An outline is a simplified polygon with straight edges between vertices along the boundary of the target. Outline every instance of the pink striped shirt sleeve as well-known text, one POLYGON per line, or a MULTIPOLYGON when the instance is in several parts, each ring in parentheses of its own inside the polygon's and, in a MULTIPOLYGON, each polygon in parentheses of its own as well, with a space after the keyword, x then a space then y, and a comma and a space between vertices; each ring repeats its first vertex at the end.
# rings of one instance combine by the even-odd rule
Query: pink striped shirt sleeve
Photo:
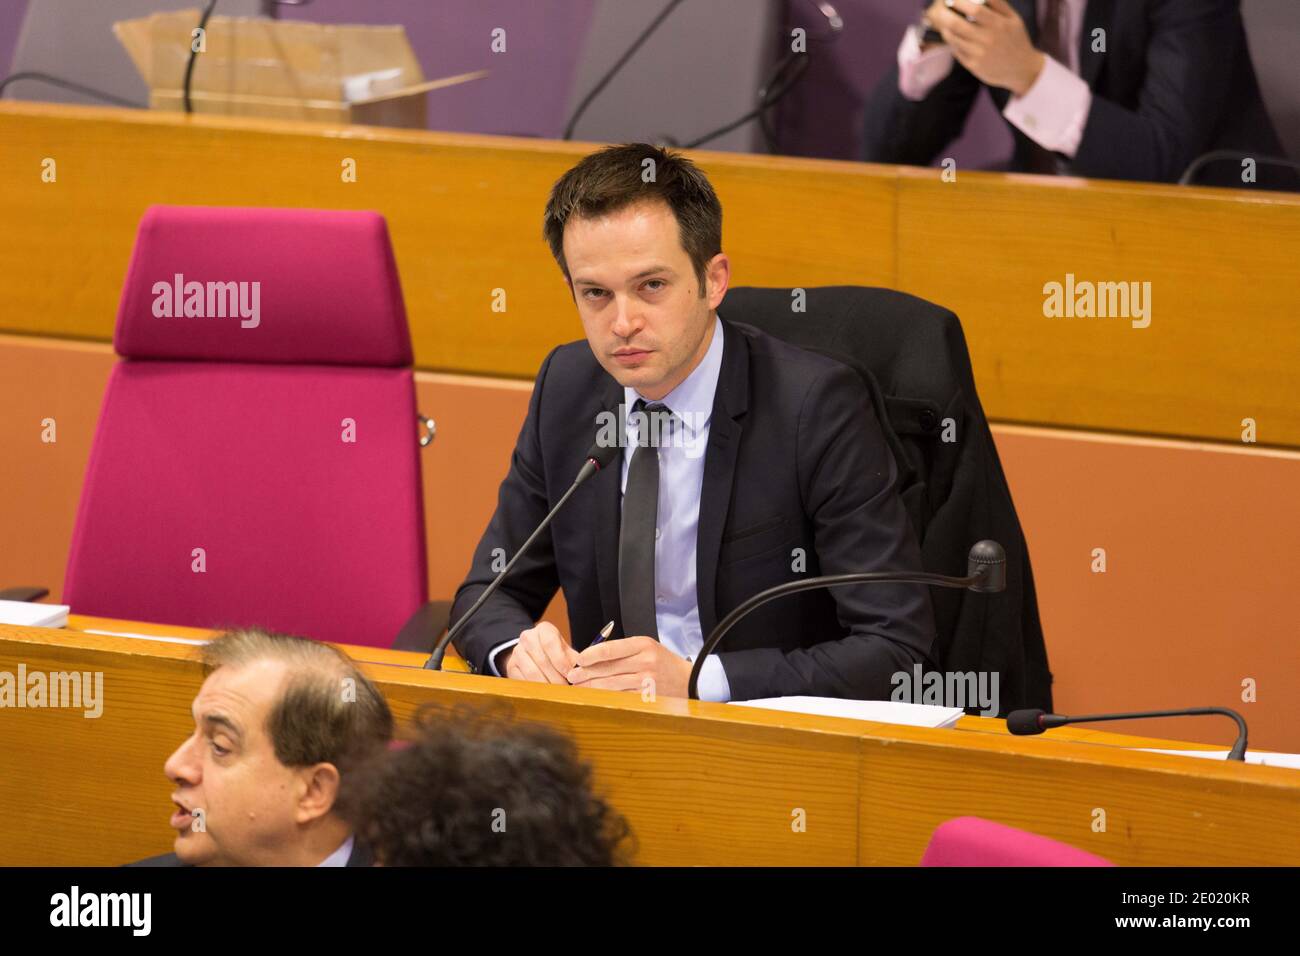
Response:
POLYGON ((906 30, 898 50, 899 86, 900 93, 909 100, 916 101, 924 99, 952 70, 954 57, 950 49, 944 44, 922 51, 920 29, 914 24, 906 30))
POLYGON ((1092 94, 1085 80, 1051 57, 1046 57, 1044 67, 1030 89, 1021 97, 1012 96, 1003 111, 1004 117, 1040 146, 1073 158, 1081 142, 1090 110, 1092 94))

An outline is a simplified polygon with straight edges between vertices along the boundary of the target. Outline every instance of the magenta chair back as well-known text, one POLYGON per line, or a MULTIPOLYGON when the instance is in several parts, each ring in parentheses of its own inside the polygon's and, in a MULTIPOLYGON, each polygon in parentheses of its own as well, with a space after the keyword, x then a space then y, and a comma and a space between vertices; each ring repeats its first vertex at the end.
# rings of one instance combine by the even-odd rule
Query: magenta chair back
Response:
POLYGON ((74 613, 214 628, 255 625, 335 642, 387 646, 427 595, 419 451, 411 347, 399 279, 384 219, 371 211, 153 206, 141 221, 123 292, 113 342, 120 359, 109 380, 90 457, 69 556, 64 597, 74 613))
POLYGON ((977 817, 962 817, 949 820, 937 827, 921 860, 921 865, 929 867, 1103 867, 1114 866, 1108 860, 1071 846, 1036 834, 977 817))

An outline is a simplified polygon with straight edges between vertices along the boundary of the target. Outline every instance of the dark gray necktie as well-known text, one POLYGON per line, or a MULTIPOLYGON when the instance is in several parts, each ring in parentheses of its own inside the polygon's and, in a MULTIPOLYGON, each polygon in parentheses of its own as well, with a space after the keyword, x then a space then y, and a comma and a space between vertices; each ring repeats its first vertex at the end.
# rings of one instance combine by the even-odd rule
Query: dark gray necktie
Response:
MULTIPOLYGON (((1067 17, 1066 0, 1046 0, 1039 26, 1037 45, 1039 50, 1068 68, 1070 63, 1067 36, 1067 17)), ((1031 140, 1030 171, 1044 175, 1055 175, 1059 171, 1056 154, 1044 148, 1031 140)))
POLYGON ((658 451, 654 444, 662 440, 658 426, 665 423, 667 408, 658 403, 648 405, 639 398, 633 406, 633 412, 645 412, 638 431, 638 443, 631 458, 622 505, 619 553, 619 591, 624 636, 648 635, 657 639, 655 559, 659 473, 658 451))
POLYGON ((1038 41, 1039 49, 1068 68, 1070 64, 1067 33, 1067 0, 1046 0, 1040 25, 1038 41))

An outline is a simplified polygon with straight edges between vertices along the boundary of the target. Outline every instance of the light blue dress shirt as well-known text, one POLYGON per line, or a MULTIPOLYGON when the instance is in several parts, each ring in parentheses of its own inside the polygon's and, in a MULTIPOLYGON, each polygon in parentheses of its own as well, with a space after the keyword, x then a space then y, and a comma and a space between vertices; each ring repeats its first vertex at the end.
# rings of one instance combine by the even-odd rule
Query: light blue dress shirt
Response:
MULTIPOLYGON (((658 516, 656 535, 656 623, 660 642, 673 653, 692 661, 703 645, 696 586, 699 508, 712 409, 722 362, 724 335, 720 320, 715 317, 710 345, 699 365, 660 402, 673 414, 658 436, 660 454, 658 516)), ((720 658, 711 655, 702 666, 698 687, 700 700, 720 702, 730 700, 730 687, 720 658)), ((629 465, 639 439, 638 419, 627 417, 638 398, 652 404, 632 388, 625 388, 622 410, 627 438, 622 457, 621 489, 625 490, 629 465)), ((500 677, 496 664, 497 655, 519 642, 517 638, 495 648, 488 658, 492 672, 500 677)))
POLYGON ((355 840, 354 836, 349 836, 339 848, 323 860, 317 867, 346 867, 352 853, 355 840))
MULTIPOLYGON (((693 662, 703 643, 697 597, 697 545, 700 500, 712 410, 722 362, 724 336, 720 320, 715 318, 710 345, 699 365, 679 385, 659 401, 673 414, 659 434, 659 482, 655 566, 656 623, 660 642, 672 652, 693 662)), ((702 666, 698 685, 699 699, 709 701, 729 701, 730 687, 720 659, 712 654, 702 666)), ((640 438, 635 416, 626 422, 627 442, 623 452, 621 486, 625 492, 631 457, 640 438)), ((633 388, 624 388, 624 413, 625 417, 639 398, 651 404, 633 388)))

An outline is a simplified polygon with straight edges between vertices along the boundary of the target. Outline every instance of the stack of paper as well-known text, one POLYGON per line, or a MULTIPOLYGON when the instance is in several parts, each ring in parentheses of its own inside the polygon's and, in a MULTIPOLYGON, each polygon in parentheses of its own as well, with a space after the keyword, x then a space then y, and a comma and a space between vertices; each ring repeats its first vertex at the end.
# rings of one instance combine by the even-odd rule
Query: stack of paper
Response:
MULTIPOLYGON (((1300 769, 1300 755, 1284 753, 1246 750, 1245 763, 1300 769)), ((1226 760, 1229 750, 1215 751, 1196 751, 1146 748, 1134 748, 1148 752, 1209 759, 1226 760)))
POLYGON ((965 712, 959 708, 876 700, 859 700, 806 696, 784 697, 730 702, 737 705, 800 713, 839 717, 877 722, 936 728, 951 727, 965 712))
POLYGON ((0 600, 0 623, 23 626, 61 628, 65 626, 70 608, 66 605, 55 605, 5 600, 0 600))

